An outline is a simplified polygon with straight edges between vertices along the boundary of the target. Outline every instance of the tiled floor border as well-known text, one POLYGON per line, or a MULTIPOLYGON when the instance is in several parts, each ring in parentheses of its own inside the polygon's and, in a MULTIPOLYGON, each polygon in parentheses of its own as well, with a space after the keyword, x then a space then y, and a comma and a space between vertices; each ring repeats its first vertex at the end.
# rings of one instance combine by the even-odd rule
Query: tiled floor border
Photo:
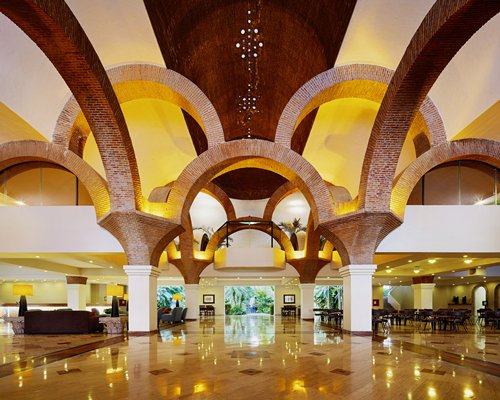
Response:
POLYGON ((44 366, 51 363, 101 348, 110 346, 114 344, 120 343, 126 340, 126 336, 120 335, 94 342, 81 345, 64 349, 46 354, 28 357, 21 360, 1 365, 0 366, 0 378, 22 372, 28 371, 38 367, 44 366))
MULTIPOLYGON (((396 346, 400 346, 405 350, 432 357, 440 357, 442 360, 455 365, 468 368, 495 376, 500 378, 500 365, 492 362, 477 359, 446 351, 428 347, 404 341, 397 339, 391 338, 391 342, 396 346)), ((382 342, 388 338, 386 337, 378 335, 373 335, 373 341, 382 342)))

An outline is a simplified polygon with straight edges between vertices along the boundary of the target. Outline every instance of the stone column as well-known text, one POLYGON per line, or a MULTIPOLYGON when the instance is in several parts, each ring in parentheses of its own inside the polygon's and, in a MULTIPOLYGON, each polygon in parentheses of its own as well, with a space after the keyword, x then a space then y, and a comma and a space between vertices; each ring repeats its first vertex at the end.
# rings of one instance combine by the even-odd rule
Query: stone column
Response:
POLYGON ((343 328, 346 332, 361 335, 365 335, 372 334, 372 277, 378 266, 367 263, 366 265, 347 265, 338 270, 343 279, 343 328))
POLYGON ((413 290, 414 298, 414 308, 419 309, 433 309, 433 288, 435 287, 435 283, 433 283, 433 276, 423 276, 421 277, 414 277, 412 286, 413 290))
POLYGON ((186 294, 185 304, 188 309, 187 311, 186 318, 188 320, 198 320, 198 311, 200 302, 199 301, 199 284, 185 284, 185 296, 186 294))
POLYGON ((314 293, 315 283, 300 283, 301 297, 301 319, 306 320, 314 320, 314 310, 313 312, 314 304, 314 293))
POLYGON ((67 303, 68 307, 74 310, 86 310, 86 298, 87 293, 86 289, 87 277, 77 276, 66 276, 67 286, 67 303))
POLYGON ((128 327, 129 335, 138 335, 146 333, 153 333, 157 331, 157 279, 160 274, 160 269, 154 266, 148 265, 125 265, 124 270, 128 277, 128 292, 129 300, 128 327))

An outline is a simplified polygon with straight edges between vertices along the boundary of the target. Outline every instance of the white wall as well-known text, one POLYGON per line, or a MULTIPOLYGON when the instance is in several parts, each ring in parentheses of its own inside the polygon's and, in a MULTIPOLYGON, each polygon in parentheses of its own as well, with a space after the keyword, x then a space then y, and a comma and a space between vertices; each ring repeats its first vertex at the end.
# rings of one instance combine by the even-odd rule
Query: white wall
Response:
POLYGON ((209 286, 203 287, 200 284, 199 297, 198 304, 200 305, 204 304, 203 301, 203 294, 210 294, 215 295, 215 304, 211 304, 215 307, 215 315, 225 315, 224 304, 224 286, 209 286))
MULTIPOLYGON (((378 247, 377 252, 384 253, 430 252, 487 253, 500 252, 500 207, 490 206, 407 206, 404 223, 384 239, 378 247)), ((0 207, 0 218, 2 225, 0 232, 0 252, 32 252, 124 252, 119 243, 112 235, 97 224, 93 207, 83 206, 76 207, 68 206, 45 207, 0 207)))
POLYGON ((500 207, 496 206, 407 206, 403 224, 387 236, 380 244, 377 249, 378 253, 420 252, 463 253, 500 252, 500 207))
POLYGON ((23 207, 0 207, 0 218, 2 225, 0 232, 0 252, 12 253, 17 252, 30 252, 34 253, 41 252, 123 252, 121 245, 109 232, 99 226, 96 221, 95 210, 93 206, 57 206, 23 207))
POLYGON ((411 286, 394 286, 391 291, 391 295, 398 301, 401 306, 401 309, 410 309, 414 308, 413 294, 413 290, 411 286))
POLYGON ((299 286, 295 285, 291 286, 277 285, 275 287, 275 315, 281 315, 281 309, 284 305, 283 299, 283 295, 288 294, 295 294, 295 305, 300 307, 301 303, 301 294, 299 286))

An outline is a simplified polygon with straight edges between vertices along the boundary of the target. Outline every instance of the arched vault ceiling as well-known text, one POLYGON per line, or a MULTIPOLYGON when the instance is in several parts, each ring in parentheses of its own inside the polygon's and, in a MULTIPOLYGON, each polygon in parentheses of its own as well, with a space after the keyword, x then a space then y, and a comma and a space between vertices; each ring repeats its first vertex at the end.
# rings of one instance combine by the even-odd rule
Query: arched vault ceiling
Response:
POLYGON ((211 101, 221 118, 226 140, 237 139, 248 135, 269 140, 273 139, 280 114, 288 100, 299 87, 315 75, 333 66, 355 5, 355 1, 317 0, 313 2, 298 0, 255 2, 220 0, 206 1, 202 0, 164 1, 146 0, 145 4, 167 67, 175 70, 188 78, 201 88, 211 101), (237 104, 249 96, 255 99, 255 111, 248 112, 237 104), (243 38, 257 46, 242 57, 243 38))

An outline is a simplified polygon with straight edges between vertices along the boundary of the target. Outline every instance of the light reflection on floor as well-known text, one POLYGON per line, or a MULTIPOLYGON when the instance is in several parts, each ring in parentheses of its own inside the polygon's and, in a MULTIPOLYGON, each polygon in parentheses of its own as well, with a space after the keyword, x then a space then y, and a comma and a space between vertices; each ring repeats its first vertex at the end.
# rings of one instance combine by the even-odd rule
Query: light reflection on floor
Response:
MULTIPOLYGON (((15 372, 0 379, 0 392, 3 399, 18 399, 34 397, 38 399, 53 399, 56 392, 58 398, 89 399, 127 398, 274 399, 331 398, 356 399, 388 398, 395 399, 450 399, 477 398, 496 399, 500 379, 494 375, 444 361, 439 357, 406 350, 400 344, 400 339, 431 348, 443 347, 468 348, 470 353, 485 350, 492 353, 498 350, 498 335, 494 332, 451 335, 412 332, 408 329, 393 329, 389 338, 381 342, 375 341, 370 337, 343 335, 337 330, 310 322, 267 316, 232 316, 208 318, 171 327, 167 326, 157 335, 145 337, 130 337, 128 341, 88 352, 23 372, 15 372)), ((0 338, 0 345, 10 340, 15 346, 9 349, 9 356, 16 352, 21 359, 25 350, 44 337, 36 336, 14 337, 6 331, 0 338)), ((61 335, 56 339, 61 343, 74 340, 76 335, 61 335)))

